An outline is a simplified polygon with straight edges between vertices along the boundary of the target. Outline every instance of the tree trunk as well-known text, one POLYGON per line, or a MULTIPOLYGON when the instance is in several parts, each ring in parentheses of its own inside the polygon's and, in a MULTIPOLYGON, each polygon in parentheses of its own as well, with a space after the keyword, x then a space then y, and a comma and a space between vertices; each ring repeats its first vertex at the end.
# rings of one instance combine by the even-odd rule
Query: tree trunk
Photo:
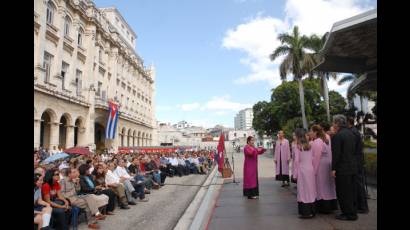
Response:
POLYGON ((360 95, 359 94, 360 100, 360 104, 361 110, 363 114, 362 123, 362 137, 364 140, 365 132, 365 127, 364 120, 365 114, 363 102, 363 97, 360 95))
POLYGON ((361 110, 364 114, 365 113, 364 108, 363 101, 363 97, 360 95, 359 94, 360 100, 360 104, 361 110))
POLYGON ((331 119, 330 121, 330 109, 329 94, 328 94, 329 92, 327 83, 327 79, 326 75, 322 75, 323 86, 324 98, 326 106, 327 121, 330 123, 331 119))
POLYGON ((301 105, 302 119, 304 129, 307 130, 308 128, 307 121, 305 113, 304 96, 304 91, 303 87, 302 78, 300 77, 298 77, 299 89, 300 103, 301 105))

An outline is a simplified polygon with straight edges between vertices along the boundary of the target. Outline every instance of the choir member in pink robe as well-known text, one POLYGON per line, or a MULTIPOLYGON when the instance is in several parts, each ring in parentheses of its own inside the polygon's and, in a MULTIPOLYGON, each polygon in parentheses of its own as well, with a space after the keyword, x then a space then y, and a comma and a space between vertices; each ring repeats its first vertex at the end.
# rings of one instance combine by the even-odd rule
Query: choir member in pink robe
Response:
POLYGON ((282 181, 282 187, 287 186, 289 186, 289 172, 290 150, 289 141, 284 137, 284 133, 281 129, 278 133, 278 139, 276 142, 275 148, 274 159, 276 166, 276 180, 281 181, 282 181))
POLYGON ((297 147, 297 142, 295 133, 293 133, 293 140, 291 144, 291 159, 292 159, 291 180, 292 183, 297 183, 296 176, 295 176, 297 168, 296 153, 297 153, 296 149, 297 147))
POLYGON ((313 152, 309 143, 306 137, 306 132, 302 129, 296 129, 295 133, 297 138, 297 150, 296 156, 298 164, 296 175, 297 179, 297 192, 298 212, 301 218, 311 218, 315 216, 315 203, 317 195, 316 188, 316 181, 314 168, 313 161, 313 152))
POLYGON ((259 194, 258 183, 258 155, 263 153, 267 150, 261 147, 257 148, 254 145, 255 139, 250 135, 247 139, 247 144, 244 148, 244 153, 245 157, 244 161, 243 182, 243 195, 248 197, 248 199, 254 199, 258 198, 259 194))
POLYGON ((335 185, 335 179, 331 175, 331 168, 332 156, 330 142, 330 138, 327 138, 326 135, 321 126, 317 125, 313 125, 311 129, 313 136, 314 140, 312 144, 312 149, 314 158, 313 163, 315 171, 316 183, 317 196, 316 201, 316 207, 318 212, 327 214, 337 209, 337 201, 335 185))

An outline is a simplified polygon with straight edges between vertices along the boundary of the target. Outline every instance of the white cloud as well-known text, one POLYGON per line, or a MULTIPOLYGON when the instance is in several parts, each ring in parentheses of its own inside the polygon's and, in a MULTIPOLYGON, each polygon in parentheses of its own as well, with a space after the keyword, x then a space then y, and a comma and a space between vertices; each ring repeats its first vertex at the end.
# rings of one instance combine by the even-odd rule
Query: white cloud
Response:
POLYGON ((280 63, 280 60, 275 60, 275 62, 271 62, 269 58, 270 53, 280 44, 276 38, 279 33, 283 32, 286 27, 284 23, 278 19, 270 17, 262 17, 260 12, 255 18, 248 19, 246 23, 238 25, 235 29, 230 29, 227 31, 223 40, 222 46, 227 49, 237 49, 246 53, 246 57, 241 59, 240 58, 240 63, 251 68, 251 73, 236 80, 234 82, 238 84, 245 84, 258 81, 268 81, 271 86, 279 85, 280 81, 275 79, 278 77, 278 70, 276 64, 280 63))
POLYGON ((243 104, 235 102, 229 100, 229 95, 224 95, 226 96, 218 97, 214 97, 204 105, 201 109, 202 110, 212 110, 225 111, 227 110, 238 111, 242 109, 247 108, 252 106, 252 104, 243 104))
POLYGON ((178 105, 178 108, 180 108, 184 111, 191 111, 199 108, 200 106, 200 104, 196 102, 195 103, 185 104, 178 105))
POLYGON ((365 1, 351 0, 308 0, 310 1, 302 0, 287 0, 285 7, 286 18, 284 19, 291 21, 292 25, 298 25, 302 34, 310 35, 311 33, 323 34, 331 29, 332 25, 336 22, 359 14, 371 9, 369 6, 362 6, 365 1))
POLYGON ((302 34, 308 35, 315 33, 321 35, 330 30, 332 25, 336 22, 361 13, 370 9, 368 0, 356 1, 358 0, 346 0, 342 1, 336 0, 287 0, 284 8, 285 12, 285 18, 281 19, 275 18, 268 16, 264 16, 259 12, 256 17, 248 19, 242 24, 228 30, 225 35, 222 42, 222 47, 229 50, 236 49, 244 52, 246 56, 239 60, 241 64, 249 67, 250 72, 244 76, 239 76, 233 83, 240 84, 246 84, 261 81, 267 81, 271 87, 275 87, 281 83, 278 68, 284 57, 279 57, 273 62, 270 61, 269 56, 281 43, 276 39, 280 33, 291 31, 294 25, 298 25, 302 34))
MULTIPOLYGON (((333 80, 331 77, 328 82, 328 85, 329 91, 333 90, 339 92, 342 96, 346 98, 347 89, 349 85, 349 83, 345 83, 341 85, 339 85, 337 84, 338 80, 333 80)), ((339 80, 340 78, 343 75, 339 75, 339 80)))

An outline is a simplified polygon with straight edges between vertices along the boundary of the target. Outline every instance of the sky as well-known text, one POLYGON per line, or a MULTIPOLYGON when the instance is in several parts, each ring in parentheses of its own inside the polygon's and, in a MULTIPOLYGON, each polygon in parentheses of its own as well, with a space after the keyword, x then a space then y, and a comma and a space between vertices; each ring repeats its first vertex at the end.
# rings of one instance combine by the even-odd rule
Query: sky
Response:
MULTIPOLYGON (((269 101, 272 89, 281 84, 278 67, 282 58, 271 62, 268 57, 280 43, 276 37, 281 33, 290 32, 294 25, 298 25, 301 33, 307 35, 315 33, 321 35, 330 30, 334 22, 377 8, 376 0, 93 0, 97 7, 115 6, 137 35, 136 51, 143 60, 146 68, 153 64, 156 70, 155 87, 156 120, 173 124, 185 120, 194 125, 210 128, 218 124, 228 127, 234 127, 234 118, 238 111, 245 108, 250 108, 259 101, 269 101)), ((328 84, 330 90, 335 90, 345 97, 347 84, 340 86, 332 79, 328 84)))

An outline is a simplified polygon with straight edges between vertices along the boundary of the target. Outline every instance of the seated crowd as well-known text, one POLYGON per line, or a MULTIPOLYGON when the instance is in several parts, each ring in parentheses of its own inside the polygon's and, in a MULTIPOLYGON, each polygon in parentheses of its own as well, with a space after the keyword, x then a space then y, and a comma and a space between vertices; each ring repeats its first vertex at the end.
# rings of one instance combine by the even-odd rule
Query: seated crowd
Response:
POLYGON ((107 215, 114 215, 114 211, 117 205, 120 209, 130 209, 129 205, 135 205, 139 202, 147 202, 146 194, 150 194, 152 190, 157 190, 164 186, 167 177, 180 176, 192 174, 208 174, 214 163, 212 151, 203 151, 179 154, 174 153, 130 154, 96 154, 92 156, 78 156, 44 165, 40 164, 45 155, 35 151, 34 156, 34 223, 38 229, 51 229, 68 230, 70 225, 77 230, 79 214, 84 213, 89 229, 99 229, 98 221, 105 219, 107 215))

